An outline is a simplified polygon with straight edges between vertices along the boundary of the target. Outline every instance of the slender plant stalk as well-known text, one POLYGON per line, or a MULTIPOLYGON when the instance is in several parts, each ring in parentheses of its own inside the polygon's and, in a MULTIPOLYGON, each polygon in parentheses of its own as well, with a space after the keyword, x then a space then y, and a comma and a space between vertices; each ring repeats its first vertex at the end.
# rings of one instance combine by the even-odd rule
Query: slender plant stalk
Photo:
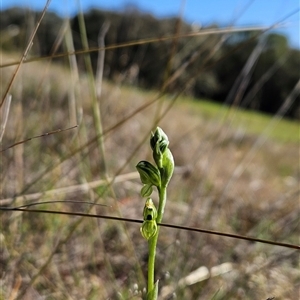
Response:
POLYGON ((153 290, 154 286, 155 265, 156 248, 157 244, 158 236, 159 231, 158 230, 154 237, 149 240, 148 243, 148 249, 149 253, 148 262, 148 286, 147 290, 149 291, 153 290))
MULTIPOLYGON (((101 164, 99 167, 99 174, 103 173, 106 178, 107 174, 106 157, 105 153, 103 136, 102 119, 101 120, 100 104, 98 104, 97 94, 97 90, 95 84, 95 79, 93 73, 92 63, 89 55, 86 52, 85 59, 85 65, 87 69, 88 80, 89 86, 91 92, 92 104, 93 118, 95 126, 96 133, 98 138, 97 139, 100 157, 102 158, 101 164)), ((85 25, 84 16, 82 11, 80 8, 80 12, 78 15, 78 19, 81 36, 81 40, 83 45, 83 48, 87 51, 89 51, 88 39, 85 25)))
MULTIPOLYGON (((155 278, 154 280, 155 270, 155 262, 156 250, 159 232, 159 228, 158 226, 156 234, 148 241, 148 249, 149 253, 148 262, 148 291, 149 291, 153 290, 154 286, 155 278)), ((160 187, 162 188, 158 188, 159 198, 159 206, 158 208, 156 221, 159 223, 162 221, 164 210, 167 198, 167 187, 160 187)))
POLYGON ((0 111, 0 118, 1 122, 0 127, 0 144, 1 142, 3 137, 7 122, 10 108, 11 103, 12 95, 8 95, 5 104, 4 109, 0 111))

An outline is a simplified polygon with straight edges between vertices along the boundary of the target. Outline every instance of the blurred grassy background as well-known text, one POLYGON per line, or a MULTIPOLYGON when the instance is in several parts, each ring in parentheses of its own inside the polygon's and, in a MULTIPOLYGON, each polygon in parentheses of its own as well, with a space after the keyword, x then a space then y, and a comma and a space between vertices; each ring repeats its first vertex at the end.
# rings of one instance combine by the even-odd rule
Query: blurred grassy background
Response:
MULTIPOLYGON (((151 159, 148 142, 151 130, 156 126, 156 119, 169 137, 170 145, 176 164, 176 170, 170 184, 164 222, 253 236, 260 238, 299 244, 299 123, 260 114, 227 107, 205 100, 197 101, 186 96, 170 95, 158 96, 158 92, 139 89, 114 82, 103 81, 100 103, 103 134, 104 155, 99 150, 93 102, 93 80, 89 73, 81 72, 68 61, 60 65, 50 60, 46 62, 32 62, 24 64, 12 88, 12 102, 2 143, 2 149, 20 140, 60 128, 65 128, 78 124, 77 129, 29 141, 1 153, 1 205, 22 205, 33 201, 70 200, 97 202, 111 207, 90 207, 86 204, 45 204, 39 208, 66 211, 88 211, 95 213, 142 219, 143 201, 139 195, 141 184, 134 167, 140 160, 151 159), (101 179, 105 182, 94 188, 85 188, 79 186, 101 179), (115 178, 115 182, 108 186, 109 178, 115 178)), ((139 225, 106 220, 16 212, 1 212, 1 299, 141 299, 145 284, 147 245, 139 233, 139 225)), ((297 299, 300 287, 299 254, 294 250, 209 235, 162 228, 159 239, 156 277, 160 279, 161 299, 203 299, 266 299, 271 296, 277 299, 297 299), (195 283, 189 285, 183 279, 201 266, 212 272, 210 278, 198 276, 195 283)), ((3 92, 9 83, 15 67, 2 68, 0 84, 3 92)), ((1 52, 2 63, 18 60, 19 53, 1 52)))

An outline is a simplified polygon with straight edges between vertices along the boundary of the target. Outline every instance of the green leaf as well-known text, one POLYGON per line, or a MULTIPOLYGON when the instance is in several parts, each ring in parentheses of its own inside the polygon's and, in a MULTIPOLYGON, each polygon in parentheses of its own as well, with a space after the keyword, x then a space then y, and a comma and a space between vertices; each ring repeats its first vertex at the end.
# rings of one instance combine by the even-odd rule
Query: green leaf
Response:
POLYGON ((142 187, 141 192, 141 196, 144 197, 148 197, 152 194, 153 188, 152 189, 152 184, 146 184, 142 187))
POLYGON ((168 149, 166 149, 165 153, 164 151, 162 162, 163 168, 161 172, 161 185, 163 186, 167 186, 173 174, 174 170, 174 159, 172 154, 170 150, 168 149))
POLYGON ((143 184, 150 184, 159 187, 161 183, 160 173, 158 169, 148 161, 140 161, 137 165, 136 167, 140 175, 141 180, 143 184))
POLYGON ((158 284, 159 280, 158 279, 155 283, 154 288, 150 291, 148 291, 147 296, 147 300, 157 300, 158 298, 158 284))

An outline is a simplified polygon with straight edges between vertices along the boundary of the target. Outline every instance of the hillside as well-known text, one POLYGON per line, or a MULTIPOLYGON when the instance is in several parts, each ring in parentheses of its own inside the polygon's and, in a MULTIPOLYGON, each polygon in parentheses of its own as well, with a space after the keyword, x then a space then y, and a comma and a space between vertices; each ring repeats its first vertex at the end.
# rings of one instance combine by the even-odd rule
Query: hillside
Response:
MULTIPOLYGON (((92 207, 88 204, 72 203, 44 204, 33 208, 63 211, 84 212, 142 219, 143 202, 139 194, 141 184, 135 169, 137 162, 144 159, 152 160, 148 144, 150 133, 157 123, 168 135, 176 166, 175 173, 171 181, 164 222, 250 236, 295 244, 299 243, 299 138, 298 123, 233 109, 207 101, 169 94, 159 97, 157 92, 144 90, 104 80, 99 104, 103 131, 103 153, 100 148, 93 103, 93 83, 88 73, 78 72, 71 65, 61 66, 50 61, 24 63, 12 89, 12 101, 2 142, 2 149, 18 141, 55 130, 67 128, 77 124, 79 128, 31 140, 1 153, 1 205, 15 206, 35 202, 62 200, 97 202, 109 207, 92 207), (82 185, 98 181, 91 189, 82 185), (113 185, 107 185, 107 178, 115 178, 113 185)), ((37 213, 1 211, 1 243, 0 262, 3 273, 0 299, 8 299, 18 294, 20 299, 109 299, 140 299, 145 285, 147 246, 139 231, 139 224, 37 213), (26 292, 27 298, 20 297, 26 292)), ((300 289, 298 253, 294 250, 269 245, 161 227, 158 249, 157 276, 160 280, 160 299, 171 299, 161 293, 175 293, 178 299, 266 299, 271 296, 277 299, 296 299, 300 289), (202 266, 213 272, 211 278, 198 278, 194 284, 179 284, 188 274, 202 266)), ((2 90, 7 88, 15 66, 2 69, 1 84, 2 90)), ((2 52, 2 63, 17 60, 18 56, 2 52)))
MULTIPOLYGON (((287 37, 261 28, 236 32, 232 27, 233 33, 219 32, 225 29, 218 24, 209 24, 205 27, 195 27, 176 18, 159 19, 134 9, 117 12, 104 11, 92 9, 83 15, 85 25, 80 24, 80 14, 67 21, 52 13, 46 14, 34 39, 30 54, 37 57, 58 54, 65 52, 66 43, 73 43, 71 48, 80 51, 89 47, 93 69, 96 73, 97 63, 98 36, 106 23, 105 45, 109 48, 105 55, 104 77, 112 81, 125 83, 142 88, 163 89, 171 93, 177 93, 187 86, 185 94, 199 99, 206 98, 221 103, 233 104, 237 106, 274 115, 278 113, 299 80, 300 58, 300 51, 289 47, 287 37), (83 27, 85 28, 87 41, 83 44, 83 27), (63 33, 71 29, 67 40, 63 33), (174 79, 165 86, 167 77, 174 79)), ((7 51, 17 51, 25 48, 32 24, 38 18, 39 13, 17 8, 13 8, 6 11, 0 11, 0 33, 2 37, 1 48, 7 51)), ((299 91, 295 100, 289 105, 284 113, 284 117, 300 119, 299 91)), ((77 55, 79 70, 86 71, 84 55, 77 55)), ((64 63, 63 58, 55 58, 56 63, 64 63)))

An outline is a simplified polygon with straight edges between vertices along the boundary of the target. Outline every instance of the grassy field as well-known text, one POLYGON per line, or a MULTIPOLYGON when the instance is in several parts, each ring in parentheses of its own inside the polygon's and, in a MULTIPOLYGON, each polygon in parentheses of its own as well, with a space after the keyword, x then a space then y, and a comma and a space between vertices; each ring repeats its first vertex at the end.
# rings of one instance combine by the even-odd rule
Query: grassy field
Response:
POLYGON ((214 119, 219 120, 231 120, 233 127, 243 131, 248 135, 254 134, 255 136, 262 135, 271 140, 278 142, 289 143, 289 142, 296 143, 300 141, 299 130, 299 123, 288 119, 277 118, 257 112, 231 108, 208 100, 194 101, 196 99, 184 98, 185 101, 183 106, 191 112, 194 110, 196 113, 209 120, 214 119))
MULTIPOLYGON (((139 195, 141 185, 135 166, 140 160, 151 159, 148 143, 151 130, 158 124, 168 135, 176 166, 175 173, 170 184, 164 222, 244 235, 299 245, 299 123, 277 119, 257 113, 232 109, 207 101, 202 101, 179 96, 175 99, 170 96, 158 97, 155 91, 144 91, 104 81, 100 100, 95 106, 93 81, 88 75, 77 72, 72 65, 60 66, 53 61, 25 63, 12 86, 12 101, 1 146, 3 149, 21 140, 56 130, 78 125, 75 129, 31 140, 1 153, 1 205, 17 206, 34 202, 64 200, 97 202, 108 206, 95 206, 79 203, 67 203, 44 204, 35 208, 62 211, 81 212, 141 219, 144 204, 139 195), (100 109, 100 118, 95 115, 95 109, 100 109), (98 130, 105 132, 101 137, 97 136, 98 130)), ((1 274, 0 299, 140 299, 145 288, 147 244, 140 234, 138 224, 106 220, 37 213, 1 211, 1 245, 0 254, 1 274)), ((300 291, 299 254, 297 250, 169 228, 161 228, 158 247, 156 276, 160 281, 160 299, 255 299, 297 299, 300 291)), ((8 67, 1 70, 1 86, 3 94, 16 67, 8 67)), ((1 53, 2 63, 18 59, 16 55, 1 53)))

